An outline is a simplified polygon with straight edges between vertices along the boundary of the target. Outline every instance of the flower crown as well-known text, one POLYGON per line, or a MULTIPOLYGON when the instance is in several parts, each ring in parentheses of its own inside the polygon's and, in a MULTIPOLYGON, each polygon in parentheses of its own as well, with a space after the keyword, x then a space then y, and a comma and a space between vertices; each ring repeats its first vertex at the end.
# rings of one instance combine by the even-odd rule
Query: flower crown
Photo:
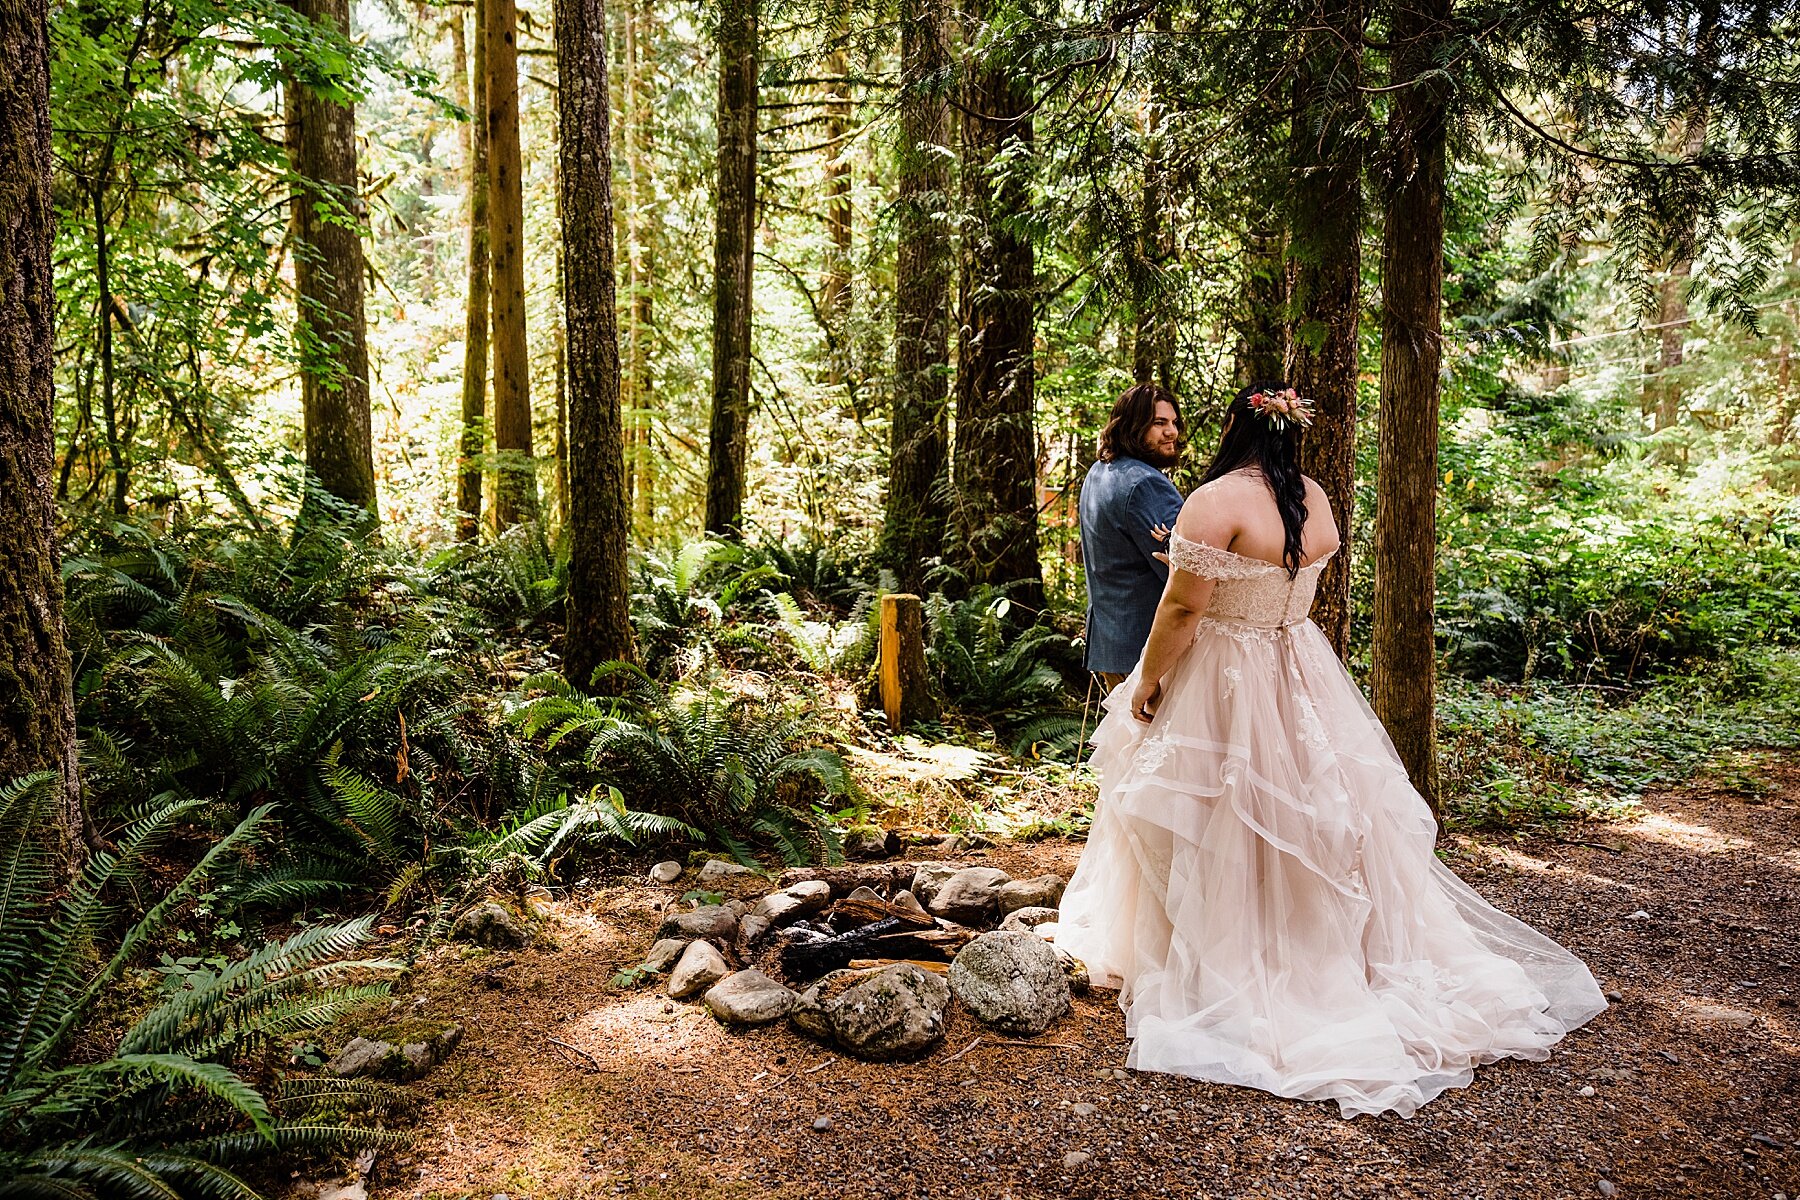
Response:
POLYGON ((1247 400, 1253 411, 1264 419, 1277 431, 1285 430, 1290 420, 1303 428, 1311 426, 1313 418, 1313 405, 1311 399, 1299 397, 1294 389, 1289 388, 1279 391, 1255 392, 1247 400))

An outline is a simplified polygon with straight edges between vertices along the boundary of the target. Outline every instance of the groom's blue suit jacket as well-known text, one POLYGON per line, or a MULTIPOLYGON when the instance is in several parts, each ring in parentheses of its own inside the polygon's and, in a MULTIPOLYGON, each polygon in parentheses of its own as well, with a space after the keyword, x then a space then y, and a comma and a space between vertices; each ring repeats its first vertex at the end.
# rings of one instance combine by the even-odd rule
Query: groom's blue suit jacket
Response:
POLYGON ((1088 470, 1080 496, 1081 545, 1088 595, 1086 667, 1091 671, 1126 675, 1136 666, 1146 642, 1169 569, 1152 555, 1167 548, 1151 534, 1157 524, 1172 527, 1182 507, 1183 497, 1164 474, 1140 459, 1122 457, 1110 462, 1098 461, 1088 470))

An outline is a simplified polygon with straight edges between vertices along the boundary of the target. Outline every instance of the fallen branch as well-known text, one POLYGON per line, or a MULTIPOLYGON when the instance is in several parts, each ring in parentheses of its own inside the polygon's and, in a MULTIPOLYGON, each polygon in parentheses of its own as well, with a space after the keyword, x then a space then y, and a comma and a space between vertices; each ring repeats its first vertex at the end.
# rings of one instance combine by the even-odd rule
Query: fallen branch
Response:
POLYGON ((954 1062, 963 1057, 982 1043, 983 1038, 978 1036, 960 1051, 944 1060, 947 1063, 954 1062))
POLYGON ((566 1053, 560 1056, 567 1059, 568 1055, 579 1056, 570 1064, 594 1073, 604 1072, 604 1068, 596 1056, 590 1052, 555 1037, 549 1037, 548 1041, 551 1046, 566 1053))

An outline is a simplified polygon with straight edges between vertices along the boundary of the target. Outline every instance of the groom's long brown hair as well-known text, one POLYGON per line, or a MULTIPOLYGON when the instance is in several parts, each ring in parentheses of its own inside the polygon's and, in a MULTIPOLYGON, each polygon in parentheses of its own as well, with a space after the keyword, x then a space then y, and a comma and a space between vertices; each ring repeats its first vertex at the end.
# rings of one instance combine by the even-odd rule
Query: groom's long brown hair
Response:
POLYGON ((1174 393, 1154 383, 1141 383, 1128 388, 1117 399, 1108 422, 1100 435, 1098 453, 1100 460, 1110 462, 1123 456, 1154 463, 1155 458, 1147 448, 1146 436, 1155 418, 1157 405, 1165 401, 1175 409, 1177 431, 1182 428, 1180 403, 1174 393))

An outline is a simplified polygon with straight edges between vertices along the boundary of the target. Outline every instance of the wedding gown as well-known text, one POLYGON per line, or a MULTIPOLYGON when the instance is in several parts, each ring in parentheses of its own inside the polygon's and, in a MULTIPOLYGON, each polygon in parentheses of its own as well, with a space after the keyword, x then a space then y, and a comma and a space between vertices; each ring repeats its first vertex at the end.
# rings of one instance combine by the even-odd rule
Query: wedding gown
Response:
POLYGON ((1555 942, 1491 906, 1435 858, 1435 819, 1407 777, 1390 740, 1316 625, 1308 619, 1323 559, 1290 578, 1284 568, 1174 535, 1169 550, 1172 565, 1217 582, 1191 648, 1167 676, 1156 718, 1146 726, 1128 712, 1141 666, 1110 694, 1093 740, 1100 790, 1089 841, 1063 899, 1055 941, 1087 964, 1095 982, 1119 988, 1132 1043, 1127 1066, 1249 1086, 1287 1097, 1337 1101, 1345 1117, 1392 1110, 1406 1117, 1444 1090, 1469 1084, 1475 1066, 1503 1057, 1545 1059, 1549 1046, 1607 1006, 1585 964, 1555 942))

